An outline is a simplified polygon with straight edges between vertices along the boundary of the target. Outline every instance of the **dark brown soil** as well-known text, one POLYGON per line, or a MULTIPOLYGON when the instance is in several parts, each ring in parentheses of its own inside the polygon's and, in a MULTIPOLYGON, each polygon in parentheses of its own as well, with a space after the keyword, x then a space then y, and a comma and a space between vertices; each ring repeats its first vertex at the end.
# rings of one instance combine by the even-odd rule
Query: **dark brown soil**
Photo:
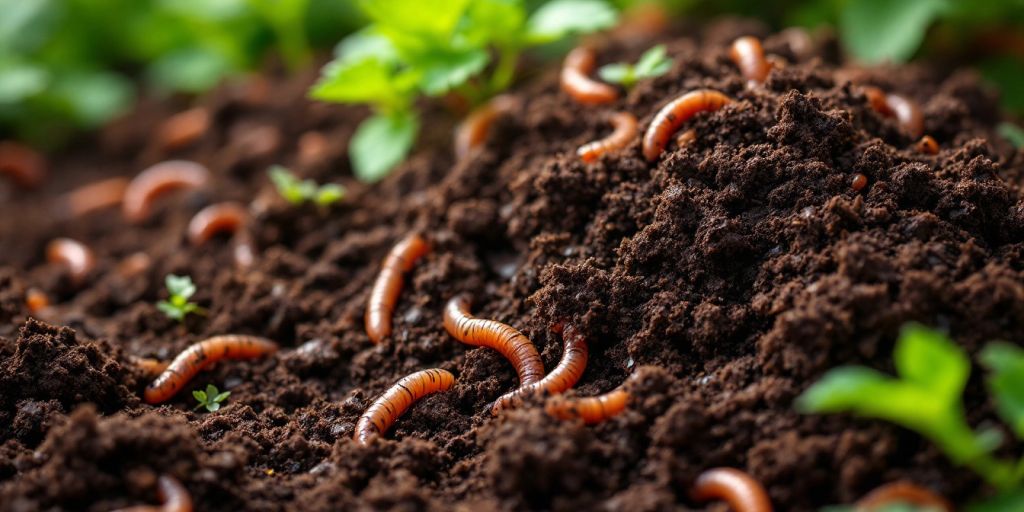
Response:
MULTIPOLYGON (((985 493, 982 485, 915 434, 878 422, 843 416, 804 416, 793 411, 793 399, 828 368, 850 362, 886 369, 899 325, 911 319, 948 329, 972 353, 988 339, 1024 340, 1024 210, 1016 180, 1024 171, 1023 157, 992 135, 999 118, 994 97, 968 72, 944 73, 920 66, 877 70, 839 68, 831 42, 798 56, 781 37, 767 37, 765 47, 788 63, 762 87, 748 88, 727 57, 727 42, 752 29, 732 22, 706 30, 703 37, 667 39, 675 64, 670 74, 641 84, 609 108, 582 108, 558 90, 553 69, 514 93, 524 107, 497 123, 482 154, 454 163, 448 138, 456 116, 437 108, 427 113, 418 152, 382 184, 365 187, 351 180, 344 148, 362 111, 304 100, 312 74, 292 79, 254 79, 226 86, 197 102, 214 116, 211 128, 193 144, 166 154, 155 136, 164 117, 194 105, 181 100, 152 101, 71 152, 54 156, 52 179, 32 194, 4 188, 0 218, 0 510, 102 510, 155 501, 155 479, 170 473, 189 489, 200 510, 684 510, 704 508, 688 499, 687 489, 700 470, 723 465, 745 469, 765 484, 778 510, 804 511, 854 499, 881 483, 907 477, 962 504, 985 493), (596 427, 554 420, 535 404, 492 419, 487 405, 517 384, 514 371, 496 352, 462 346, 442 329, 441 312, 446 299, 463 290, 475 294, 477 315, 508 322, 532 338, 549 370, 561 356, 561 339, 549 329, 555 321, 570 320, 591 340, 591 360, 576 393, 599 394, 640 372, 627 412, 596 427), (152 220, 139 227, 127 225, 116 210, 63 221, 54 214, 59 194, 103 177, 133 174, 167 157, 196 159, 216 172, 215 187, 163 202, 152 220), (137 399, 146 381, 128 356, 170 358, 192 342, 223 333, 259 334, 279 341, 284 349, 263 361, 223 363, 194 380, 189 390, 213 383, 233 393, 221 412, 199 414, 188 391, 158 408, 137 399), (689 123, 698 138, 651 165, 640 158, 639 143, 590 167, 579 163, 574 148, 608 132, 605 112, 628 109, 646 124, 665 101, 698 86, 719 89, 738 101, 689 123), (393 336, 371 345, 362 327, 368 289, 389 246, 414 229, 429 237, 435 249, 415 267, 397 306, 393 336), (355 421, 372 399, 405 374, 432 366, 448 369, 459 378, 454 389, 418 402, 381 441, 364 448, 351 441, 355 421), (190 217, 205 204, 228 199, 257 202, 257 263, 249 270, 234 269, 228 240, 193 249, 183 231, 190 217), (928 132, 943 148, 937 156, 921 155, 893 121, 873 112, 854 84, 874 84, 922 103, 928 132), (274 202, 264 169, 275 162, 322 181, 341 181, 351 194, 329 211, 274 202), (58 266, 44 262, 43 247, 55 236, 70 236, 92 245, 100 263, 88 283, 76 288, 58 266), (178 325, 157 311, 165 273, 191 274, 200 289, 195 299, 210 313, 178 325), (29 319, 23 296, 30 286, 44 290, 57 306, 37 316, 59 328, 29 319), (118 263, 142 250, 151 265, 131 276, 118 263), (849 186, 856 172, 870 180, 859 194, 849 186)), ((966 401, 973 422, 994 420, 980 382, 972 381, 966 401)), ((633 59, 651 43, 611 43, 601 60, 633 59)))

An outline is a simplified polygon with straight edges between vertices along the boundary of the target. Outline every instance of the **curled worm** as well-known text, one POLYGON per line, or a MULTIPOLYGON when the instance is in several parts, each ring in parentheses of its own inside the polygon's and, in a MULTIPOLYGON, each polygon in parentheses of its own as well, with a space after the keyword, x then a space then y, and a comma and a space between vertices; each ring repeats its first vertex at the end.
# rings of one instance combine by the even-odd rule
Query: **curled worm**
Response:
POLYGON ((160 196, 175 189, 200 187, 206 184, 210 178, 210 173, 207 168, 195 162, 180 160, 173 160, 156 164, 143 171, 130 182, 124 195, 123 212, 128 220, 136 223, 145 221, 151 213, 153 202, 160 196))
POLYGON ((427 395, 449 389, 454 385, 455 377, 448 371, 441 369, 429 369, 416 372, 403 378, 374 401, 371 405, 358 420, 355 431, 355 438, 358 443, 365 445, 378 435, 383 435, 406 410, 415 402, 427 395))
POLYGON ((96 211, 116 206, 122 202, 129 183, 129 179, 122 177, 116 177, 98 181, 78 188, 64 195, 61 201, 62 214, 67 218, 75 218, 96 211))
POLYGON ((642 147, 645 158, 649 161, 654 161, 661 155, 672 136, 682 124, 698 113, 715 111, 732 101, 729 97, 720 92, 708 89, 699 89, 685 94, 673 100, 662 108, 655 116, 644 135, 642 147))
POLYGON ((191 498, 187 490, 182 484, 172 477, 167 475, 163 475, 158 479, 157 484, 158 497, 162 501, 162 505, 158 506, 137 506, 120 509, 114 512, 192 512, 193 506, 191 498))
POLYGON ((560 76, 561 89, 578 102, 587 105, 605 104, 615 101, 618 97, 618 91, 610 85, 596 81, 588 76, 596 66, 596 56, 594 50, 583 45, 574 49, 566 56, 560 76))
POLYGON ((742 75, 750 82, 764 82, 771 69, 771 66, 766 59, 761 42, 758 38, 750 36, 744 36, 735 40, 730 47, 729 56, 740 70, 742 75))
POLYGON ((163 372, 145 389, 144 400, 150 404, 159 404, 171 398, 177 393, 200 371, 224 359, 241 360, 257 358, 277 352, 277 344, 267 339, 255 336, 243 335, 222 335, 212 337, 192 345, 178 355, 163 372))
POLYGON ((544 377, 544 366, 533 343, 523 334, 509 325, 494 320, 474 318, 469 311, 470 301, 466 295, 458 295, 449 300, 444 311, 444 326, 449 334, 463 343, 491 348, 497 351, 510 361, 515 368, 522 386, 533 384, 544 377))
POLYGON ((583 397, 568 399, 559 396, 549 401, 546 405, 545 409, 548 415, 563 420, 581 419, 584 423, 589 424, 599 423, 617 416, 625 409, 631 395, 625 388, 625 382, 613 390, 604 394, 591 397, 583 397))
POLYGON ((365 315, 365 325, 368 336, 374 343, 378 343, 384 338, 390 335, 392 330, 392 315, 403 286, 403 275, 412 269, 416 262, 430 251, 430 246, 420 235, 410 234, 393 247, 386 257, 371 291, 365 315))
POLYGON ((46 176, 46 162, 42 155, 27 146, 7 141, 0 141, 0 174, 6 174, 19 186, 23 188, 33 188, 39 185, 46 176))
POLYGON ((165 371, 169 367, 170 363, 166 362, 163 362, 153 358, 148 358, 132 357, 131 362, 141 369, 145 373, 150 376, 155 378, 165 371))
POLYGON ((938 154, 940 148, 937 141, 931 135, 925 135, 918 141, 917 146, 918 151, 925 154, 932 155, 938 154))
POLYGON ((590 163, 595 162, 602 154, 623 149, 637 134, 637 120, 634 115, 626 112, 613 113, 609 118, 614 130, 609 136, 583 145, 577 151, 578 156, 585 162, 590 163))
POLYGON ((237 234, 234 244, 234 257, 237 264, 244 267, 251 265, 254 258, 252 244, 248 238, 238 232, 249 222, 249 214, 244 206, 235 202, 225 202, 208 206, 198 212, 191 220, 188 226, 188 235, 191 243, 196 246, 202 245, 215 235, 222 232, 229 232, 237 234))
POLYGON ((501 95, 495 97, 469 114, 457 127, 454 138, 454 151, 457 159, 462 160, 469 156, 472 152, 480 147, 486 140, 492 125, 500 116, 514 109, 515 102, 510 96, 501 95))
POLYGON ((924 119, 920 107, 914 102, 900 95, 888 94, 876 87, 870 86, 864 88, 864 93, 873 109, 884 116, 895 117, 902 129, 908 133, 912 138, 920 138, 924 131, 924 119))
POLYGON ((211 116, 208 110, 201 107, 191 109, 180 112, 168 118, 162 125, 157 134, 157 139, 162 150, 170 151, 182 148, 189 145, 204 135, 208 130, 211 123, 211 116))
POLYGON ((704 472, 697 478, 691 491, 691 497, 696 501, 703 502, 713 500, 724 500, 735 512, 772 512, 772 506, 766 491, 760 483, 746 473, 733 468, 714 468, 704 472))
POLYGON ((953 507, 948 501, 926 489, 906 481, 899 481, 886 484, 872 491, 857 501, 854 509, 858 512, 872 512, 885 509, 886 506, 900 503, 913 505, 924 508, 930 507, 946 512, 953 512, 953 507))
POLYGON ((585 338, 571 325, 559 326, 554 330, 562 332, 564 344, 562 357, 558 365, 544 378, 532 384, 525 385, 498 398, 492 409, 492 414, 497 414, 500 410, 510 407, 518 406, 524 396, 532 394, 557 394, 571 388, 581 377, 587 364, 589 352, 588 345, 585 338))
POLYGON ((89 275, 95 266, 96 262, 94 254, 90 248, 78 241, 68 238, 57 238, 48 243, 46 250, 46 254, 48 262, 62 264, 67 267, 70 278, 74 283, 79 284, 89 275))

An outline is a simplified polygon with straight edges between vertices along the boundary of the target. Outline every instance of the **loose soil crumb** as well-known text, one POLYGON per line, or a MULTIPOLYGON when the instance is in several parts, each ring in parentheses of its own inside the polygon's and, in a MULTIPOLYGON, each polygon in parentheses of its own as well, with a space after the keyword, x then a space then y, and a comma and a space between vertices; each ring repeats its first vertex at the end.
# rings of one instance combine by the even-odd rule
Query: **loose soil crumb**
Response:
MULTIPOLYGON (((197 102, 152 101, 73 151, 53 157, 54 176, 35 194, 6 192, 0 211, 0 423, 0 510, 104 509, 155 502, 155 478, 169 473, 188 487, 200 510, 687 510, 705 507, 689 501, 687 489, 702 470, 721 465, 742 468, 764 483, 777 510, 806 511, 856 499, 881 483, 907 477, 961 504, 984 495, 983 485, 916 435, 881 422, 842 416, 802 416, 793 410, 793 399, 831 366, 859 363, 889 371, 892 345, 901 323, 914 320, 946 329, 972 354, 988 339, 1024 340, 1024 210, 1019 190, 1024 158, 995 136, 996 101, 971 72, 915 67, 858 70, 838 62, 833 40, 798 49, 755 26, 724 22, 696 38, 663 38, 676 62, 669 74, 640 84, 608 108, 581 107, 560 92, 552 69, 512 93, 523 107, 497 122, 481 154, 455 162, 449 136, 458 116, 434 108, 415 155, 379 185, 363 186, 352 179, 344 149, 363 110, 308 102, 303 95, 313 76, 258 78, 224 87, 197 102), (494 351, 463 346, 443 331, 444 302, 460 291, 474 294, 474 315, 510 323, 534 340, 549 371, 561 356, 562 339, 550 329, 555 322, 571 321, 591 342, 591 359, 575 394, 602 394, 639 372, 627 412, 592 427, 548 418, 538 401, 492 419, 489 403, 518 384, 512 366, 494 351), (169 157, 193 159, 213 169, 214 186, 161 202, 150 222, 130 228, 115 210, 64 221, 53 214, 60 194, 97 179, 134 173, 169 157), (284 349, 269 360, 223 363, 195 379, 187 391, 214 384, 233 393, 219 412, 197 413, 188 391, 157 408, 136 399, 146 381, 128 357, 170 358, 193 342, 225 332, 274 338, 284 349), (627 109, 645 126, 665 102, 696 87, 721 90, 736 101, 685 123, 697 136, 648 165, 638 143, 589 167, 577 160, 576 147, 609 133, 606 114, 627 109), (424 234, 434 246, 410 274, 394 315, 394 334, 379 345, 368 342, 362 316, 379 263, 393 244, 411 230, 424 234), (375 397, 404 375, 432 366, 449 370, 459 379, 452 390, 422 399, 379 441, 363 448, 351 440, 356 419, 375 397), (190 216, 208 204, 226 200, 252 203, 257 260, 251 269, 234 268, 229 239, 192 248, 184 231, 190 216), (264 171, 272 163, 285 164, 304 177, 347 185, 348 198, 332 210, 290 206, 275 198, 264 171), (874 85, 920 102, 939 154, 922 154, 894 121, 872 111, 858 85, 874 85), (749 88, 727 56, 729 41, 746 33, 765 37, 765 49, 786 63, 761 86, 749 88), (98 257, 98 268, 81 288, 41 257, 44 245, 58 235, 90 243, 98 257), (153 305, 164 297, 163 275, 191 274, 207 314, 177 325, 153 305), (200 134, 170 146, 158 139, 163 119, 190 108, 203 108, 211 122, 200 134), (40 287, 56 305, 31 320, 22 298, 29 287, 40 287), (861 192, 850 187, 856 173, 869 179, 861 192), (149 258, 123 263, 141 250, 149 258)), ((974 424, 996 419, 979 378, 971 380, 965 401, 974 424)), ((652 41, 609 42, 599 52, 601 63, 635 59, 652 41)))

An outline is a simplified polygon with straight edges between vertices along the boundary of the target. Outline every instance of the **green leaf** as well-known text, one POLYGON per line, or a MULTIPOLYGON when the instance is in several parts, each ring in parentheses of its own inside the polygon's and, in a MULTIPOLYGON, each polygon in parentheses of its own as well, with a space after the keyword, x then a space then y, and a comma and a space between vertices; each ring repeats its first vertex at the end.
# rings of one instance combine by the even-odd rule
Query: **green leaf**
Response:
POLYGON ((281 196, 287 201, 292 204, 299 204, 306 200, 300 181, 287 169, 278 165, 274 165, 268 171, 271 181, 281 196))
POLYGON ((411 100, 412 88, 420 79, 413 74, 396 71, 393 65, 375 57, 368 57, 358 61, 336 60, 325 66, 322 76, 309 93, 312 98, 326 101, 346 103, 370 103, 386 109, 399 109, 405 107, 411 100))
POLYGON ((50 76, 46 70, 36 66, 4 61, 0 61, 0 104, 13 104, 43 91, 49 82, 50 76))
POLYGON ((1001 512, 1020 511, 1024 510, 1024 489, 1019 488, 1003 492, 982 502, 972 504, 965 508, 966 512, 1001 512))
POLYGON ((904 325, 895 349, 894 358, 897 370, 902 378, 930 391, 935 397, 948 403, 958 402, 970 373, 970 362, 965 352, 943 333, 914 323, 904 325))
POLYGON ((525 9, 522 0, 473 0, 469 5, 468 9, 456 32, 470 45, 477 48, 483 48, 492 43, 501 48, 513 47, 519 45, 525 23, 525 9))
POLYGON ((179 276, 172 274, 168 274, 165 278, 165 284, 168 291, 172 296, 177 296, 186 299, 190 298, 195 293, 196 288, 190 276, 179 276))
POLYGON ((980 354, 979 359, 991 372, 987 382, 990 390, 995 399, 997 409, 1002 418, 1010 425, 1016 436, 1020 439, 1024 439, 1024 350, 1017 346, 1004 342, 994 342, 987 345, 980 354))
POLYGON ((797 399, 797 409, 803 412, 852 412, 863 416, 888 420, 915 429, 929 428, 933 422, 942 418, 949 405, 943 400, 938 400, 926 390, 902 382, 871 369, 860 367, 842 367, 831 370, 797 399))
POLYGON ((621 84, 628 88, 636 82, 636 75, 634 67, 630 64, 626 63, 616 63, 603 66, 598 70, 598 76, 603 80, 607 82, 621 84))
POLYGON ((423 53, 443 42, 448 42, 468 5, 470 0, 360 0, 359 5, 364 12, 376 25, 378 30, 390 40, 401 55, 406 57, 423 53))
POLYGON ((157 59, 152 63, 147 71, 147 75, 150 82, 157 87, 174 91, 199 92, 209 89, 218 83, 220 79, 235 69, 229 59, 221 54, 206 48, 186 48, 169 53, 157 59))
POLYGON ((371 26, 349 35, 338 44, 335 49, 335 57, 351 62, 356 62, 367 59, 373 59, 381 63, 390 64, 397 63, 399 59, 397 51, 389 39, 378 32, 371 26))
POLYGON ((440 95, 464 83, 472 76, 483 70, 489 61, 489 56, 486 51, 479 49, 474 49, 458 53, 434 54, 424 56, 418 64, 424 72, 421 81, 421 88, 427 94, 433 96, 440 95))
POLYGON ((949 0, 858 0, 847 2, 840 13, 839 22, 840 37, 846 49, 859 59, 867 63, 878 63, 886 61, 901 62, 908 60, 920 46, 930 25, 949 8, 949 0))
POLYGON ((1000 135, 1016 147, 1019 148, 1024 148, 1024 129, 1014 123, 1004 122, 998 125, 997 130, 1000 135))
POLYGON ((611 27, 616 23, 617 14, 613 7, 601 0, 554 0, 543 5, 531 15, 527 22, 528 40, 533 43, 542 43, 554 41, 573 34, 579 34, 592 32, 611 27))
POLYGON ((216 395, 213 399, 214 402, 219 403, 224 401, 231 395, 231 391, 226 391, 216 395))
POLYGON ((206 392, 201 390, 194 390, 192 393, 196 400, 201 401, 199 402, 203 403, 207 402, 208 398, 208 396, 206 392))
POLYGON ((85 126, 96 126, 110 119, 128 108, 134 96, 131 85, 128 80, 118 74, 103 72, 74 72, 61 75, 55 79, 49 94, 63 102, 68 108, 73 119, 85 126))
POLYGON ((346 191, 344 187, 338 184, 325 184, 319 188, 314 199, 315 203, 320 206, 328 206, 337 202, 344 198, 346 191))
POLYGON ((635 67, 635 71, 638 78, 650 78, 660 76, 666 73, 670 70, 673 60, 667 57, 667 51, 665 45, 656 45, 642 54, 635 67))
POLYGON ((184 312, 178 307, 168 302, 164 301, 161 301, 156 304, 157 309, 163 313, 168 317, 175 320, 181 321, 184 317, 184 312))
POLYGON ((217 387, 211 384, 208 384, 206 388, 206 395, 211 398, 216 396, 217 395, 219 391, 217 387))
POLYGON ((349 149, 355 175, 360 180, 366 182, 375 182, 387 175, 390 170, 404 159, 411 149, 419 127, 418 120, 413 112, 402 112, 391 115, 378 114, 364 121, 357 129, 351 140, 349 149))

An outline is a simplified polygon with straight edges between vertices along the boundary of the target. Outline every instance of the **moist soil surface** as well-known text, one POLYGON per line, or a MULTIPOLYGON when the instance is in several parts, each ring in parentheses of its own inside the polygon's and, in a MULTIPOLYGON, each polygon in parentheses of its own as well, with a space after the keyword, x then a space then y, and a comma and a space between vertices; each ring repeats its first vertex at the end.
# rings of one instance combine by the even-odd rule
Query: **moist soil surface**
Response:
MULTIPOLYGON (((880 484, 906 478, 962 504, 985 495, 984 485, 917 435, 885 423, 846 416, 801 415, 793 399, 831 367, 858 363, 890 371, 892 345, 902 323, 916 321, 945 329, 972 354, 988 339, 1024 340, 1024 207, 1018 190, 1024 157, 994 135, 996 99, 972 73, 916 66, 866 70, 845 65, 827 35, 809 46, 748 24, 722 22, 695 35, 662 38, 675 62, 669 74, 639 84, 611 106, 582 107, 558 89, 556 68, 532 75, 512 94, 519 107, 495 123, 482 150, 459 162, 452 157, 450 134, 460 113, 428 105, 418 146, 409 161, 375 186, 353 180, 344 148, 364 110, 310 102, 303 97, 316 72, 288 78, 277 71, 229 84, 198 100, 154 99, 74 148, 51 157, 51 176, 41 188, 26 193, 3 182, 0 226, 0 510, 104 510, 156 502, 156 479, 164 473, 182 481, 200 510, 699 510, 725 507, 692 502, 687 491, 700 471, 717 466, 739 467, 764 483, 777 510, 803 511, 854 500, 880 484), (493 418, 490 402, 518 385, 513 367, 494 350, 465 346, 444 332, 441 313, 447 300, 461 291, 473 294, 475 315, 512 324, 534 341, 549 371, 561 358, 562 340, 550 327, 570 321, 591 343, 590 361, 573 395, 603 394, 634 374, 626 412, 592 426, 549 418, 538 399, 493 418), (63 193, 105 177, 128 176, 164 159, 195 159, 215 173, 211 187, 165 197, 149 222, 132 226, 116 208, 69 219, 59 215, 63 193), (685 123, 698 136, 683 148, 672 144, 655 164, 643 160, 638 141, 590 166, 579 162, 576 147, 609 133, 608 113, 629 110, 646 126, 660 106, 684 92, 704 87, 720 90, 737 101, 685 123), (282 345, 279 354, 261 360, 221 362, 158 408, 140 401, 148 379, 131 358, 170 359, 193 342, 224 333, 265 335, 282 345), (370 287, 388 250, 410 231, 424 235, 434 247, 406 277, 390 337, 375 346, 365 334, 363 318, 370 287), (455 387, 417 402, 386 435, 365 447, 352 440, 355 422, 373 399, 406 374, 436 366, 454 373, 455 387), (200 207, 229 199, 251 204, 256 260, 249 269, 235 266, 228 237, 193 248, 184 228, 200 207), (275 162, 321 182, 343 182, 349 195, 335 207, 292 206, 276 198, 265 171, 275 162), (860 87, 870 83, 920 103, 927 131, 942 147, 937 155, 922 154, 894 120, 872 111, 860 87), (728 58, 728 42, 752 32, 780 64, 763 85, 749 86, 728 58), (168 272, 193 277, 205 314, 178 324, 157 310, 168 272), (61 235, 85 242, 96 252, 97 267, 83 283, 74 283, 61 265, 45 262, 45 243, 61 235), (198 106, 213 120, 195 141, 168 151, 158 135, 168 115, 198 106), (195 411, 190 391, 211 383, 232 393, 218 412, 195 411), (45 291, 53 306, 31 314, 24 300, 29 287, 45 291), (869 180, 860 192, 850 186, 858 172, 869 180)), ((652 40, 620 38, 600 42, 601 63, 637 58, 652 40)), ((979 378, 972 379, 964 401, 973 425, 997 421, 979 378)))

